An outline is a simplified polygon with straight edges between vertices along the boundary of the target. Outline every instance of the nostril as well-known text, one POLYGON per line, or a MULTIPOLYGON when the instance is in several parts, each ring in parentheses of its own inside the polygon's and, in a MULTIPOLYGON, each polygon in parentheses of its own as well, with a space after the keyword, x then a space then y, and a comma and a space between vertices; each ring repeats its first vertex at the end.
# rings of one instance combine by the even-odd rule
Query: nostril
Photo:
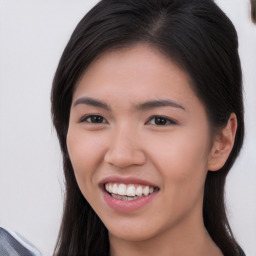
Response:
POLYGON ((134 165, 143 165, 146 161, 146 157, 143 151, 138 150, 134 149, 133 150, 131 149, 121 150, 123 149, 117 150, 119 149, 112 149, 114 150, 109 150, 105 155, 104 159, 108 164, 121 168, 125 168, 134 165))

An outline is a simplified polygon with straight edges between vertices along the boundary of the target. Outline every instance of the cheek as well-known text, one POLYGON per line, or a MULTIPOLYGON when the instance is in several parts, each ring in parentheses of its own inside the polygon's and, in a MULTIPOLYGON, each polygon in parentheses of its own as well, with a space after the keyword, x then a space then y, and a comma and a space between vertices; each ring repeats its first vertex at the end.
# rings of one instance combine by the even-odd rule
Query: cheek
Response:
POLYGON ((191 130, 181 129, 180 132, 175 132, 175 134, 168 134, 160 139, 153 140, 151 139, 151 144, 149 147, 152 149, 150 154, 154 164, 158 170, 160 170, 167 180, 174 182, 174 180, 177 184, 188 183, 194 180, 200 180, 202 184, 204 181, 205 175, 207 171, 207 165, 209 145, 208 140, 209 142, 208 134, 204 131, 203 133, 199 131, 195 133, 191 130))
POLYGON ((94 174, 97 170, 97 168, 102 160, 102 157, 104 149, 104 139, 100 136, 93 136, 77 129, 69 129, 67 136, 67 146, 70 159, 72 164, 76 179, 80 188, 82 192, 86 191, 92 183, 94 174))
POLYGON ((154 145, 154 150, 150 153, 153 164, 159 172, 163 179, 162 189, 163 193, 163 203, 166 204, 167 212, 171 212, 173 216, 178 216, 183 217, 197 207, 200 209, 204 191, 204 185, 207 172, 207 160, 208 144, 207 135, 203 138, 201 133, 201 140, 190 132, 186 133, 181 133, 175 133, 175 136, 170 136, 170 134, 163 140, 151 140, 152 145, 149 148, 153 148, 154 145))

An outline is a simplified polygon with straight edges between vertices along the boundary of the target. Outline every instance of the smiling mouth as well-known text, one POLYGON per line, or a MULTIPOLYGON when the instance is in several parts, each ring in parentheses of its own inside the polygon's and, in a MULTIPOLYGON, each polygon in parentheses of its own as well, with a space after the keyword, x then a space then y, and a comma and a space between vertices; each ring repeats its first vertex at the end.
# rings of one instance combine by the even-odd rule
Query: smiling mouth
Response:
POLYGON ((114 198, 123 201, 131 201, 139 199, 147 196, 159 190, 159 188, 146 185, 134 184, 113 183, 112 183, 106 183, 104 186, 106 192, 114 198))

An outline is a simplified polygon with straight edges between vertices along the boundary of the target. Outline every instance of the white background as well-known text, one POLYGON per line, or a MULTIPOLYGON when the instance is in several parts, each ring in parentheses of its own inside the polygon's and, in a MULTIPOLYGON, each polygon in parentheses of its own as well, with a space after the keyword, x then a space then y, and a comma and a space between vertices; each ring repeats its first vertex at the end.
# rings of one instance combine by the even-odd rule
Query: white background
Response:
MULTIPOLYGON (((84 15, 97 1, 72 0, 0 0, 0 226, 10 228, 20 233, 33 243, 46 256, 51 255, 55 244, 61 219, 62 207, 63 180, 59 147, 50 119, 50 99, 51 82, 61 54, 75 26, 84 15)), ((227 186, 227 205, 229 217, 234 234, 248 256, 256 256, 256 113, 256 25, 252 25, 249 16, 249 0, 218 0, 217 2, 230 18, 238 31, 245 93, 245 102, 246 136, 244 148, 229 176, 227 186)))

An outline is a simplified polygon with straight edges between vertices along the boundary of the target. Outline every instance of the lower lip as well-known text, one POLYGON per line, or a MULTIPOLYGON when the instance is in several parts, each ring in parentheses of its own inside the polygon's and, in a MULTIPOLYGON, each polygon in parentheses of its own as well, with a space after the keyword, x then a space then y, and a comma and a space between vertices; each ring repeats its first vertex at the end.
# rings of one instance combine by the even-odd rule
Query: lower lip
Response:
POLYGON ((108 193, 104 190, 103 191, 103 195, 104 199, 108 205, 109 206, 113 209, 120 212, 130 212, 138 210, 144 206, 150 203, 155 197, 158 193, 160 191, 156 191, 151 194, 148 195, 131 201, 124 201, 114 198, 108 193))

